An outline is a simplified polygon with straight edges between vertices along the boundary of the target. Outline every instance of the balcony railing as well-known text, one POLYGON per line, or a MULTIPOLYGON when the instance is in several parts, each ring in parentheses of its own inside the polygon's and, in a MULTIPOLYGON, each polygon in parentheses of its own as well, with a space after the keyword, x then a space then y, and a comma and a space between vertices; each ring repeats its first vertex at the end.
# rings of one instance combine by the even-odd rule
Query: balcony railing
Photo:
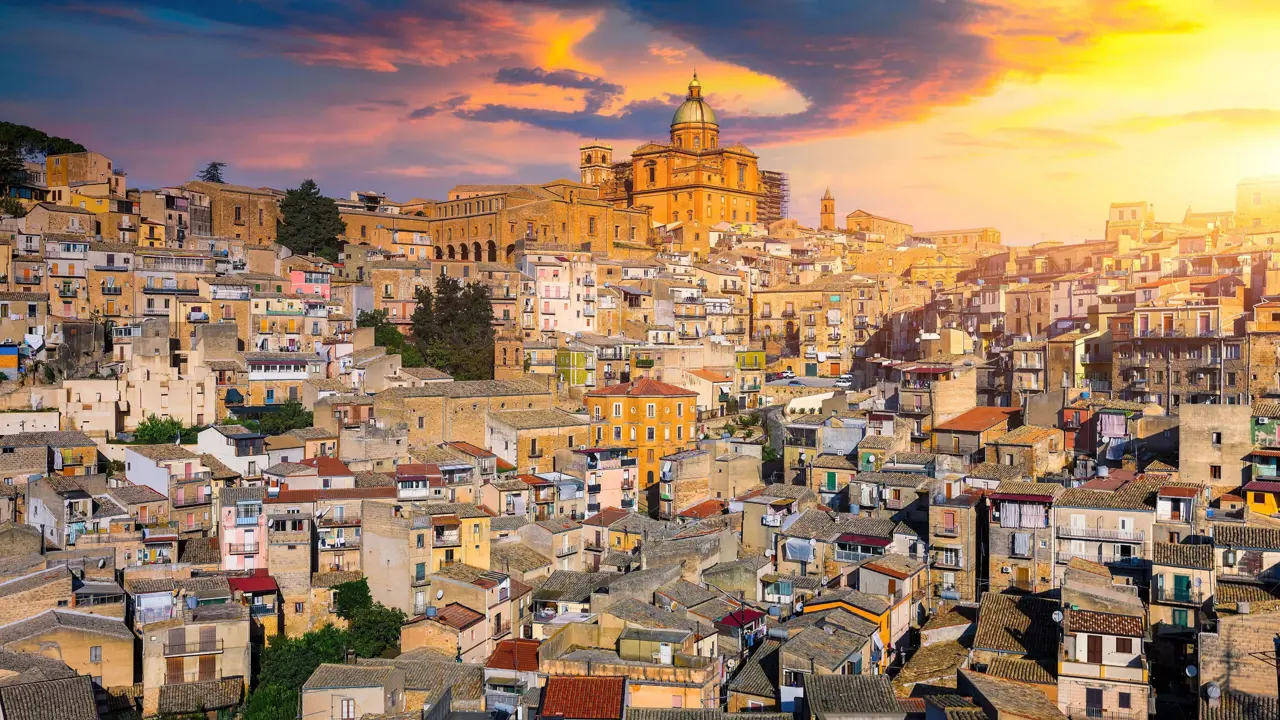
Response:
POLYGON ((1059 537, 1082 539, 1091 539, 1109 541, 1141 543, 1145 541, 1145 532, 1140 530, 1111 529, 1095 527, 1069 526, 1057 526, 1057 532, 1059 537))
POLYGON ((940 537, 959 537, 959 530, 957 526, 948 527, 943 525, 934 527, 934 534, 940 537))
POLYGON ((358 549, 361 544, 361 538, 353 536, 331 537, 321 535, 318 546, 320 550, 331 550, 358 549))
POLYGON ((259 523, 260 514, 254 514, 252 515, 237 515, 235 519, 235 526, 245 526, 258 525, 259 523))
POLYGON ((1194 588, 1183 588, 1154 586, 1152 590, 1152 597, 1157 602, 1169 604, 1203 605, 1208 596, 1202 589, 1194 588))
POLYGON ((511 629, 511 621, 507 621, 497 624, 495 624, 493 628, 492 639, 496 640, 501 638, 510 633, 511 629))
POLYGON ((224 646, 224 640, 220 639, 204 640, 174 644, 165 643, 163 651, 166 657, 219 653, 223 652, 224 646))
POLYGON ((1110 553, 1088 552, 1056 552, 1056 559, 1058 563, 1065 564, 1074 559, 1081 559, 1101 564, 1129 567, 1137 567, 1144 564, 1145 560, 1139 556, 1129 555, 1119 555, 1110 553))
POLYGON ((340 516, 336 516, 324 515, 318 522, 318 526, 323 527, 352 526, 358 526, 362 523, 360 514, 345 513, 340 516))
POLYGON ((259 543, 233 543, 228 545, 228 551, 232 554, 254 554, 258 553, 260 545, 259 543))
POLYGON ((437 533, 433 534, 433 547, 448 547, 460 545, 460 533, 456 531, 451 532, 437 533))
POLYGON ((585 539, 582 544, 586 550, 597 551, 602 551, 606 549, 607 545, 603 540, 585 539))
POLYGON ((955 568, 957 569, 965 567, 965 560, 963 552, 958 551, 946 552, 938 550, 933 553, 933 566, 939 568, 955 568))
POLYGON ((575 543, 565 546, 561 546, 556 549, 556 557, 558 558, 578 553, 578 545, 575 543))
POLYGON ((190 672, 192 673, 166 673, 164 676, 164 685, 175 685, 190 684, 200 682, 211 682, 221 679, 215 675, 208 673, 190 672))

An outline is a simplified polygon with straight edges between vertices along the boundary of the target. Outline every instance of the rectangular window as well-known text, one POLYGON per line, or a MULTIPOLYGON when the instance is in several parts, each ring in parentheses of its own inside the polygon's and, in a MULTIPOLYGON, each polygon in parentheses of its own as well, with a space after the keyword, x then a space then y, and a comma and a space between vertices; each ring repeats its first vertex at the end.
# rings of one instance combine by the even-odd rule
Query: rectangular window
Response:
POLYGON ((1127 692, 1122 692, 1118 694, 1118 704, 1121 709, 1131 709, 1131 694, 1127 692))
POLYGON ((646 418, 656 418, 656 404, 652 403, 648 403, 646 407, 646 418))
POLYGON ((655 428, 651 426, 646 428, 646 439, 649 441, 655 441, 656 437, 655 428))
POLYGON ((305 612, 305 602, 295 602, 294 604, 295 610, 295 614, 301 614, 305 612))
POLYGON ((90 662, 98 663, 102 661, 102 651, 101 646, 90 646, 90 662))
POLYGON ((1117 638, 1115 642, 1115 649, 1117 653, 1129 654, 1132 653, 1132 639, 1128 638, 1117 638))
POLYGON ((1213 480, 1222 480, 1222 467, 1219 465, 1210 465, 1209 469, 1210 471, 1210 478, 1213 480))

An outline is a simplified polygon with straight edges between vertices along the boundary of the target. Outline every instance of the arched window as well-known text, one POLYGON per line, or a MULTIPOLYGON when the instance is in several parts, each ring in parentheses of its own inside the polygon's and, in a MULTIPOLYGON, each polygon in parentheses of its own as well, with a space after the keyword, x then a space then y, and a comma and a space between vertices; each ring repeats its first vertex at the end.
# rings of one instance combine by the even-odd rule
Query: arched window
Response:
POLYGON ((679 217, 679 215, 678 211, 674 211, 672 214, 672 218, 673 222, 678 221, 679 217))
POLYGON ((687 219, 690 221, 694 220, 693 219, 693 211, 688 209, 687 214, 687 219))
POLYGON ((700 149, 701 144, 701 140, 700 136, 694 136, 693 141, 693 145, 694 149, 700 149))

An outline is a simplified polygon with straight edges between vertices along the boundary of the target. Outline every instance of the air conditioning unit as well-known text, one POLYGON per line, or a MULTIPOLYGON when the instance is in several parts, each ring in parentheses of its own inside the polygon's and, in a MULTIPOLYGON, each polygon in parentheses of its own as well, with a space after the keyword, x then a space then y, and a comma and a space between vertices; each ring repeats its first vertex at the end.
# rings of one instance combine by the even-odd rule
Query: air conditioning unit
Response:
POLYGON ((1001 568, 1001 574, 1011 574, 1011 570, 1010 568, 1006 566, 1001 568))

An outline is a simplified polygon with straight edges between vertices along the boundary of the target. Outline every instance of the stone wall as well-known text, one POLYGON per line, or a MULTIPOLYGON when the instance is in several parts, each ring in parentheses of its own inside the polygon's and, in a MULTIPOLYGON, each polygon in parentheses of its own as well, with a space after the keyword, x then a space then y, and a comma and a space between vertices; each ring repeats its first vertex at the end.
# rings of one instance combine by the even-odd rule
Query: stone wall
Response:
POLYGON ((1276 659, 1277 635, 1280 631, 1280 611, 1275 608, 1260 608, 1258 612, 1242 615, 1225 615, 1218 620, 1218 632, 1199 634, 1199 657, 1200 681, 1202 686, 1210 682, 1217 683, 1224 694, 1236 692, 1262 696, 1276 697, 1278 691, 1276 659))

